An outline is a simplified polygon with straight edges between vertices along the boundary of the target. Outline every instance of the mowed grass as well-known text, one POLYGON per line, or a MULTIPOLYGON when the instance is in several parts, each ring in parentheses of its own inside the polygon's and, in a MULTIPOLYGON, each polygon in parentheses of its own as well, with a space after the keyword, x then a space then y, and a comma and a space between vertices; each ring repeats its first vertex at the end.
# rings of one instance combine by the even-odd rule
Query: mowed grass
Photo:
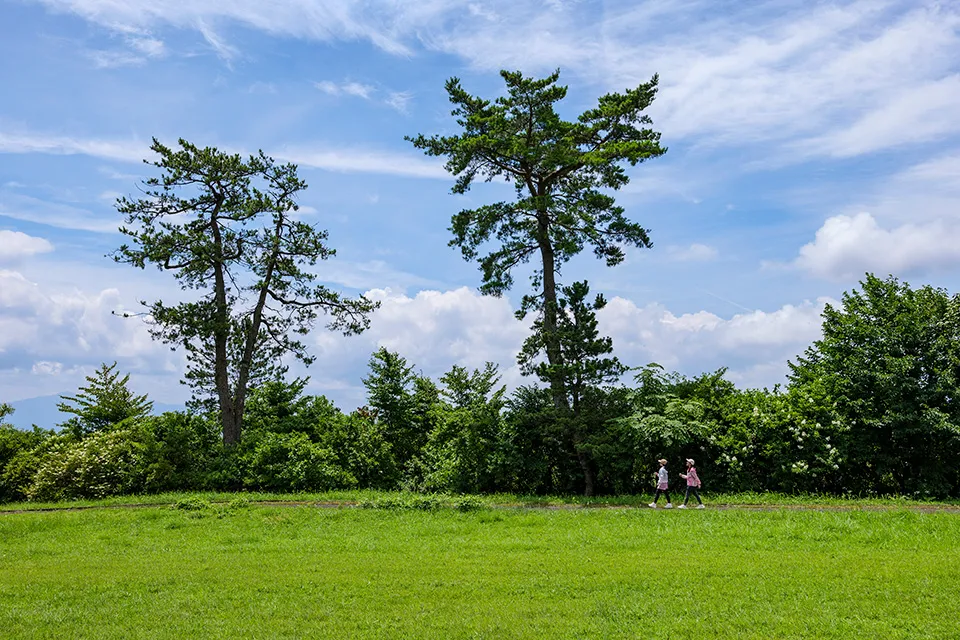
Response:
POLYGON ((960 635, 960 517, 956 512, 813 510, 737 510, 670 511, 628 508, 566 509, 486 509, 464 513, 449 509, 424 511, 255 505, 187 511, 161 507, 6 514, 0 517, 0 636, 7 638, 644 638, 946 638, 960 635))

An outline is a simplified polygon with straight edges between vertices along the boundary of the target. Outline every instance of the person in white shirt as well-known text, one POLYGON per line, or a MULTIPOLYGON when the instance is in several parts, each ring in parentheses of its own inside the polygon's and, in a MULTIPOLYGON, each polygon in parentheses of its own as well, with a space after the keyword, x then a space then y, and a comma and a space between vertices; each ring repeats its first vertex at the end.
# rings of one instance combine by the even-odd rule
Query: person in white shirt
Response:
POLYGON ((655 475, 657 479, 657 487, 654 496, 653 502, 648 505, 651 508, 656 508, 661 493, 665 495, 667 501, 665 508, 669 509, 673 508, 671 501, 669 492, 668 475, 666 467, 667 463, 667 459, 659 459, 660 469, 655 475))

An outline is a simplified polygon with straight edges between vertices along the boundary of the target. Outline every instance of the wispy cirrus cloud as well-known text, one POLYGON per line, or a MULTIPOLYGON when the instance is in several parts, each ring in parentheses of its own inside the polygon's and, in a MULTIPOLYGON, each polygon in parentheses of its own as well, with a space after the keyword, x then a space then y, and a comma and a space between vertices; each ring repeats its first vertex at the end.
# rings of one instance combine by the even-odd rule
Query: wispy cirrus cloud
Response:
MULTIPOLYGON (((403 153, 384 150, 334 147, 318 144, 293 146, 266 150, 270 155, 308 167, 331 171, 383 174, 427 178, 449 178, 441 163, 420 157, 412 153, 403 153)), ((0 132, 0 153, 25 154, 32 153, 66 155, 80 154, 117 161, 140 162, 151 154, 148 143, 135 140, 84 138, 31 133, 15 134, 0 132)))
MULTIPOLYGON (((223 31, 236 24, 277 35, 327 42, 364 40, 389 53, 410 57, 424 50, 456 55, 477 69, 519 68, 536 74, 558 67, 609 90, 637 84, 659 71, 662 90, 652 110, 657 124, 671 140, 685 139, 700 144, 746 145, 772 141, 783 145, 782 156, 790 162, 815 157, 849 157, 904 145, 925 143, 960 132, 952 107, 960 102, 960 4, 953 2, 837 0, 812 4, 803 0, 786 0, 721 5, 694 0, 665 0, 552 3, 491 0, 482 6, 468 0, 398 3, 387 0, 344 2, 300 0, 264 4, 255 0, 176 2, 172 0, 40 0, 51 9, 73 13, 108 29, 147 30, 168 27, 197 30, 228 60, 233 55, 209 29, 215 23, 223 31)), ((320 89, 370 98, 369 87, 325 81, 320 89)), ((400 94, 386 100, 400 112, 405 105, 400 94)))
POLYGON ((339 96, 344 95, 358 97, 364 99, 369 99, 376 89, 373 86, 351 81, 339 83, 328 81, 314 82, 314 86, 321 91, 332 96, 339 96))
POLYGON ((413 93, 409 91, 386 91, 386 97, 378 97, 382 92, 375 86, 354 81, 344 81, 339 83, 327 80, 312 83, 318 90, 332 97, 341 97, 345 96, 359 98, 370 101, 375 100, 401 113, 407 113, 409 105, 413 97, 413 93))
POLYGON ((347 172, 370 173, 422 178, 450 179, 442 163, 422 158, 412 154, 388 151, 357 149, 335 149, 318 146, 294 146, 280 148, 273 153, 276 157, 303 166, 338 172, 347 172))
POLYGON ((101 214, 88 209, 53 201, 44 200, 24 195, 0 191, 0 216, 56 228, 101 233, 116 233, 120 224, 115 212, 111 209, 109 214, 101 214))
POLYGON ((23 154, 36 153, 62 155, 84 155, 106 159, 129 162, 140 162, 151 154, 149 142, 133 139, 102 139, 55 135, 30 132, 20 134, 0 131, 0 153, 23 154))

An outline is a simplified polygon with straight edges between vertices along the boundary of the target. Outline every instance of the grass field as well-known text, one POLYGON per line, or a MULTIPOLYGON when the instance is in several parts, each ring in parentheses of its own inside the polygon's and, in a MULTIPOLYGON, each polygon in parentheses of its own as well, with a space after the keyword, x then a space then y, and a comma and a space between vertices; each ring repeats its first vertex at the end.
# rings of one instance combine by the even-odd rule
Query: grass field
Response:
POLYGON ((894 505, 883 510, 710 509, 686 512, 629 508, 436 510, 329 508, 228 504, 208 506, 194 500, 195 510, 155 507, 5 514, 0 517, 0 636, 12 638, 302 638, 325 637, 436 638, 956 638, 960 632, 960 512, 922 512, 894 505))

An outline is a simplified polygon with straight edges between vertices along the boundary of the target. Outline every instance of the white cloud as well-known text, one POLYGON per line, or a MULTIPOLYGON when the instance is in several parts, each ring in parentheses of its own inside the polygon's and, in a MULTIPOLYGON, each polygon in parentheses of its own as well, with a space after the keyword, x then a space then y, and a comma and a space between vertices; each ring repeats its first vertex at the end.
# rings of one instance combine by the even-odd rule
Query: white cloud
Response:
POLYGON ((772 312, 758 310, 739 314, 727 319, 705 311, 676 315, 657 302, 641 307, 626 298, 614 297, 598 315, 600 331, 613 337, 615 352, 622 361, 632 366, 654 362, 690 375, 729 366, 731 378, 749 386, 769 386, 784 381, 788 361, 820 336, 821 314, 825 304, 834 301, 827 298, 795 305, 788 304, 772 312))
POLYGON ((944 192, 960 194, 960 152, 937 157, 913 166, 902 173, 898 178, 902 182, 913 182, 924 188, 929 188, 931 184, 944 192))
POLYGON ((149 58, 158 58, 163 57, 166 53, 166 47, 162 40, 146 35, 148 36, 131 36, 127 38, 127 43, 133 48, 149 58))
MULTIPOLYGON (((348 338, 322 331, 313 333, 318 361, 306 374, 319 373, 313 387, 350 407, 363 404, 364 390, 358 381, 367 374, 368 356, 380 346, 398 352, 425 374, 435 379, 455 364, 475 368, 490 360, 500 365, 504 383, 512 387, 535 382, 520 375, 515 357, 529 331, 529 322, 516 320, 507 300, 483 296, 467 287, 447 291, 422 291, 413 296, 380 289, 369 291, 368 296, 381 302, 381 308, 374 313, 370 329, 362 335, 348 338)), ((615 352, 624 363, 635 367, 653 361, 690 375, 730 366, 729 378, 747 386, 769 386, 784 381, 788 361, 820 336, 821 313, 829 298, 782 307, 771 312, 753 311, 725 318, 705 311, 676 315, 656 302, 642 307, 617 296, 598 315, 601 332, 614 338, 615 352)))
MULTIPOLYGON (((267 150, 269 155, 305 166, 339 172, 356 172, 431 178, 450 178, 441 162, 426 159, 411 153, 401 153, 368 149, 335 148, 329 149, 298 146, 300 147, 283 147, 276 151, 267 150)), ((0 132, 0 153, 42 153, 62 155, 80 154, 120 161, 139 162, 150 154, 149 144, 133 140, 114 140, 88 139, 40 134, 11 134, 0 132)), ((226 145, 220 149, 231 150, 226 145)))
POLYGON ((215 52, 217 56, 229 64, 232 61, 239 56, 239 50, 228 43, 202 20, 197 20, 197 28, 205 40, 215 52))
POLYGON ((407 91, 403 92, 391 92, 385 102, 386 105, 401 113, 407 114, 409 104, 413 96, 412 92, 407 91))
POLYGON ((46 201, 23 195, 0 192, 0 216, 61 228, 106 233, 116 233, 122 218, 111 208, 102 214, 98 214, 86 209, 60 203, 46 201))
POLYGON ((99 69, 109 69, 132 66, 141 66, 146 62, 146 58, 140 55, 127 51, 101 50, 91 50, 86 52, 86 56, 93 62, 95 67, 99 69))
POLYGON ((289 161, 299 165, 337 172, 350 172, 373 173, 413 177, 448 179, 449 175, 440 162, 426 159, 411 154, 372 150, 354 149, 331 149, 302 147, 284 147, 271 154, 280 159, 289 161))
POLYGON ((331 81, 321 81, 313 83, 315 87, 328 95, 335 96, 347 95, 369 100, 376 89, 373 86, 351 81, 338 84, 331 81))
POLYGON ((38 254, 53 251, 53 246, 47 239, 31 236, 21 232, 6 230, 0 230, 0 263, 17 261, 24 258, 38 254))
POLYGON ((667 253, 670 258, 677 261, 686 261, 690 262, 701 261, 709 261, 714 259, 718 256, 718 252, 716 248, 700 243, 694 243, 687 247, 673 246, 667 248, 667 253))
POLYGON ((368 374, 367 363, 371 354, 381 347, 397 352, 420 372, 435 379, 457 364, 471 368, 481 367, 488 361, 500 363, 504 384, 517 385, 522 379, 515 365, 515 356, 528 332, 526 324, 516 320, 507 299, 483 296, 466 287, 449 291, 424 290, 412 296, 387 289, 374 289, 365 294, 382 305, 371 317, 371 328, 359 336, 347 337, 321 330, 313 332, 317 363, 305 371, 309 375, 318 375, 313 387, 349 408, 363 404, 364 390, 360 380, 368 374))
MULTIPOLYGON (((426 290, 410 295, 387 289, 371 289, 366 295, 382 304, 373 315, 370 329, 359 336, 345 337, 318 327, 311 335, 317 363, 303 372, 312 377, 311 391, 326 394, 347 410, 364 402, 361 380, 366 374, 369 355, 381 346, 397 352, 434 380, 456 364, 474 368, 492 360, 500 365, 504 383, 512 387, 533 381, 520 376, 514 358, 529 331, 529 321, 517 321, 508 299, 484 296, 466 287, 446 291, 426 290)), ((0 270, 0 396, 13 400, 40 394, 61 392, 80 381, 80 374, 58 384, 40 382, 36 376, 53 374, 56 368, 43 363, 59 363, 61 374, 92 368, 104 361, 119 360, 123 369, 154 376, 159 387, 174 387, 182 366, 182 356, 151 340, 140 321, 118 317, 112 311, 122 312, 124 296, 116 288, 94 293, 52 289, 50 284, 38 285, 17 272, 0 270), (11 371, 29 372, 18 378, 11 371)), ((655 302, 642 307, 616 296, 599 315, 601 332, 613 337, 617 355, 632 367, 654 361, 691 375, 729 365, 732 378, 743 384, 762 386, 782 381, 787 361, 819 336, 819 315, 826 300, 784 306, 771 312, 755 311, 724 318, 705 311, 677 315, 655 302)))
POLYGON ((36 375, 49 375, 53 376, 58 375, 63 371, 63 363, 46 361, 40 361, 33 364, 31 372, 36 375))
POLYGON ((870 213, 862 212, 853 216, 841 215, 830 217, 817 232, 814 241, 803 246, 793 264, 819 276, 835 279, 841 279, 860 276, 869 271, 884 275, 889 273, 896 274, 960 266, 960 221, 935 220, 916 224, 904 224, 895 228, 882 228, 870 213))
POLYGON ((19 154, 38 153, 61 155, 70 155, 79 154, 113 160, 139 163, 151 154, 150 143, 133 139, 123 140, 112 140, 81 138, 35 133, 24 133, 18 134, 0 131, 0 153, 15 153, 19 154))
POLYGON ((365 290, 376 288, 384 288, 395 292, 404 291, 408 288, 419 288, 436 287, 439 283, 433 280, 398 270, 381 260, 371 260, 364 262, 351 263, 340 260, 322 262, 316 269, 318 279, 324 282, 338 284, 352 289, 365 290))
POLYGON ((956 116, 960 103, 960 75, 952 75, 944 79, 923 84, 890 99, 878 108, 865 114, 850 126, 840 130, 831 131, 828 135, 806 141, 799 147, 809 153, 818 153, 824 150, 835 157, 849 157, 898 146, 938 140, 946 136, 960 132, 960 119, 956 116))
MULTIPOLYGON (((651 112, 668 140, 687 139, 699 144, 747 144, 763 141, 782 142, 784 162, 815 156, 847 156, 933 140, 960 130, 951 108, 960 101, 956 52, 960 46, 960 8, 953 2, 837 0, 813 4, 800 0, 720 5, 688 0, 613 1, 597 3, 515 2, 511 0, 490 0, 482 5, 466 0, 399 3, 388 0, 337 3, 309 0, 264 3, 254 0, 176 2, 172 0, 42 0, 50 9, 72 12, 109 29, 138 33, 161 26, 198 30, 219 48, 206 25, 215 24, 225 29, 237 24, 275 35, 329 42, 365 40, 391 54, 411 56, 421 48, 456 55, 478 69, 520 68, 536 74, 559 67, 603 88, 623 89, 661 73, 661 92, 651 112)), ((322 83, 321 89, 345 93, 343 85, 322 83)), ((368 98, 370 87, 359 85, 352 94, 368 98)))
POLYGON ((125 319, 111 312, 125 310, 119 290, 107 289, 91 294, 76 290, 52 289, 37 284, 16 271, 0 270, 0 380, 0 395, 10 400, 63 391, 63 381, 51 386, 30 376, 54 376, 87 367, 92 368, 103 362, 121 361, 124 369, 147 373, 162 373, 168 378, 181 367, 183 357, 151 339, 144 324, 137 319, 125 319), (31 372, 19 377, 10 373, 17 371, 31 372))
POLYGON ((161 40, 152 36, 148 33, 140 30, 120 30, 127 34, 123 39, 128 49, 89 50, 85 51, 85 55, 92 60, 96 68, 116 68, 128 66, 140 66, 144 64, 150 59, 156 59, 163 58, 167 53, 165 43, 161 40))

